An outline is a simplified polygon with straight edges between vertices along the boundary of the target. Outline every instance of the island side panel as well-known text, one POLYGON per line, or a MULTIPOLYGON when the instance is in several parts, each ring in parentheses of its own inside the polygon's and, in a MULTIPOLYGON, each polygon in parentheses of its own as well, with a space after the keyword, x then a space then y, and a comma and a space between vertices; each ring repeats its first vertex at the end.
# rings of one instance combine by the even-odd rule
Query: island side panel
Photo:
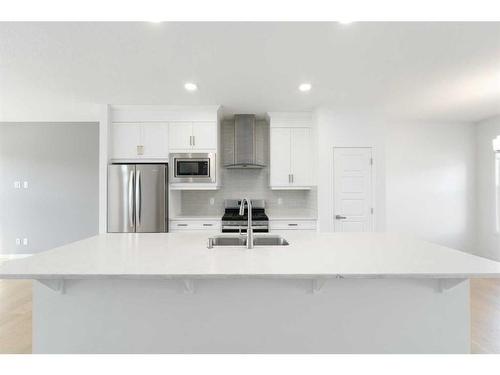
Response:
POLYGON ((312 280, 296 279, 207 279, 194 281, 194 294, 187 293, 182 280, 126 280, 122 279, 70 280, 65 282, 65 293, 57 293, 38 282, 34 282, 33 333, 33 353, 468 353, 470 347, 469 282, 465 281, 444 292, 440 292, 438 280, 432 279, 332 279, 327 281, 317 293, 312 293, 312 280))

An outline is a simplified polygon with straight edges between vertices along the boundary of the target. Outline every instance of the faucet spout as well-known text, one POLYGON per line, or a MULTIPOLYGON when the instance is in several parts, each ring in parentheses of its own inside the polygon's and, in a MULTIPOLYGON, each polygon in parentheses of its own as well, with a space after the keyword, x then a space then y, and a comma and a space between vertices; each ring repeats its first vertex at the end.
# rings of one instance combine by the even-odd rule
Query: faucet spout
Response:
POLYGON ((247 249, 252 249, 254 246, 253 232, 252 225, 252 207, 251 200, 247 198, 243 198, 240 204, 239 215, 244 216, 245 202, 247 206, 247 239, 246 246, 247 244, 247 249))

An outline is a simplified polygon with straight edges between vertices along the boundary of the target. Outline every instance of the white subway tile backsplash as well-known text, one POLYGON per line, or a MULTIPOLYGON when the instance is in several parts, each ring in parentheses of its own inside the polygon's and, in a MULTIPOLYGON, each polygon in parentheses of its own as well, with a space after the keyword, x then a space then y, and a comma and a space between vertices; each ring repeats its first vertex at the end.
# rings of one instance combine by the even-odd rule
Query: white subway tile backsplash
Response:
MULTIPOLYGON (((317 189, 305 190, 270 190, 269 185, 269 167, 261 169, 231 169, 221 168, 219 175, 222 185, 221 189, 216 191, 182 191, 180 195, 180 214, 190 216, 222 216, 224 199, 238 199, 244 197, 248 197, 252 199, 266 199, 266 211, 269 215, 278 216, 294 216, 317 217, 317 189), (211 204, 213 198, 214 205, 211 204)), ((267 138, 263 141, 265 145, 269 145, 269 138, 268 124, 264 133, 267 138)), ((223 127, 222 140, 226 139, 224 131, 231 127, 223 127)), ((265 152, 267 166, 269 164, 269 153, 265 152)))

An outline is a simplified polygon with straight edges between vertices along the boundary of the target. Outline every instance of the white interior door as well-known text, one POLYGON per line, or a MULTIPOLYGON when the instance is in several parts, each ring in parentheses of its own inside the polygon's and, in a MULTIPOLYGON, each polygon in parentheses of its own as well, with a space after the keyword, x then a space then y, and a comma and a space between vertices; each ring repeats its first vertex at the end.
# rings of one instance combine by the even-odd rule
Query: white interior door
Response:
POLYGON ((337 147, 334 150, 334 228, 335 232, 368 232, 373 230, 372 189, 372 149, 368 147, 355 147, 351 148, 337 147))

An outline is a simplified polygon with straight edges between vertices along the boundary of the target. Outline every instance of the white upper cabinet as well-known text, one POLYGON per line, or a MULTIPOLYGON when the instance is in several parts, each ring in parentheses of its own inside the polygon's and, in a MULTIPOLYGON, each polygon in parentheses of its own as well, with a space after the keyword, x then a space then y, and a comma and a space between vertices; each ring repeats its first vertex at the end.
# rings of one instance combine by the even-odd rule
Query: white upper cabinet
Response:
POLYGON ((291 165, 291 133, 289 128, 270 128, 270 186, 287 186, 291 181, 290 177, 291 165))
POLYGON ((269 114, 270 126, 270 187, 273 189, 310 189, 313 184, 313 172, 314 149, 312 146, 312 132, 310 115, 302 113, 297 114, 291 113, 276 113, 269 114))
POLYGON ((140 145, 141 124, 133 123, 112 123, 112 137, 111 158, 116 159, 120 159, 137 158, 137 146, 140 145))
POLYGON ((217 124, 214 122, 195 122, 192 124, 193 144, 193 148, 198 149, 213 149, 217 148, 217 124))
POLYGON ((185 151, 202 150, 212 150, 217 148, 217 122, 170 122, 169 145, 170 151, 179 150, 185 151))
POLYGON ((144 124, 142 128, 142 143, 144 147, 143 152, 143 157, 148 158, 168 158, 168 124, 154 124, 144 124))
POLYGON ((311 155, 312 151, 311 144, 311 132, 309 128, 291 128, 290 131, 291 136, 290 145, 291 152, 290 153, 291 167, 290 165, 291 180, 293 186, 308 186, 312 185, 312 176, 311 172, 312 168, 312 160, 311 155))
POLYGON ((168 159, 168 124, 162 123, 112 123, 112 140, 111 159, 168 159))
POLYGON ((169 149, 173 151, 174 150, 181 150, 190 149, 192 146, 192 126, 190 122, 173 122, 169 124, 169 149))

